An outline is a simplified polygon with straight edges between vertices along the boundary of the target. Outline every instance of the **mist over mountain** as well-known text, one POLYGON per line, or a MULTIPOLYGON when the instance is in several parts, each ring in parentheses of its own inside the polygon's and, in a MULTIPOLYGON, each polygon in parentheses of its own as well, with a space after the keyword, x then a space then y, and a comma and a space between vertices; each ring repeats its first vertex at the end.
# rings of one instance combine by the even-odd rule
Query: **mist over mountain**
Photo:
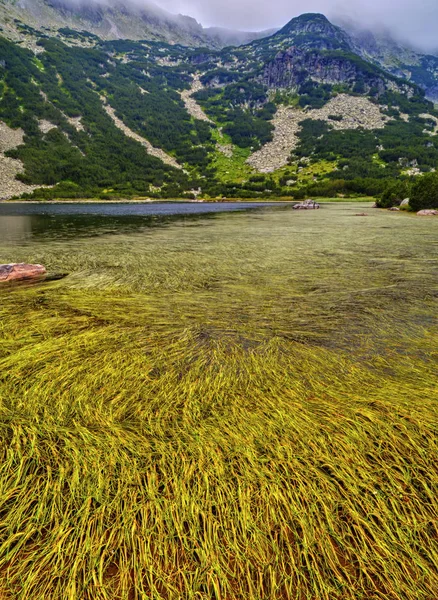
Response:
MULTIPOLYGON (((206 45, 219 47, 244 44, 267 36, 280 29, 293 15, 302 12, 300 1, 294 2, 292 7, 282 0, 273 0, 268 6, 266 2, 239 0, 232 3, 211 1, 207 3, 194 0, 159 0, 155 3, 148 0, 1 0, 0 5, 34 19, 35 23, 56 24, 62 20, 69 26, 83 27, 105 39, 123 38, 136 39, 147 38, 191 45, 206 45)), ((360 43, 386 46, 386 53, 392 49, 398 54, 402 52, 438 54, 438 46, 435 31, 438 24, 438 5, 434 2, 429 7, 429 0, 424 0, 412 11, 412 3, 401 0, 397 4, 397 10, 392 10, 393 0, 372 1, 364 4, 357 0, 345 6, 331 0, 311 0, 302 7, 306 12, 310 9, 325 14, 360 43)))
POLYGON ((205 26, 219 26, 250 30, 259 30, 271 27, 279 28, 293 16, 309 12, 325 14, 333 23, 347 18, 356 23, 360 23, 363 28, 378 31, 383 27, 391 31, 393 37, 423 52, 436 52, 438 48, 436 32, 438 25, 438 3, 434 0, 420 0, 416 2, 408 0, 316 0, 277 0, 216 0, 156 0, 162 7, 172 12, 190 14, 205 26))
POLYGON ((104 39, 145 39, 183 44, 189 46, 203 46, 222 47, 228 45, 238 45, 270 34, 273 30, 262 32, 252 32, 221 28, 205 28, 191 16, 170 13, 153 2, 130 0, 126 1, 114 0, 17 0, 1 0, 0 5, 0 13, 4 12, 2 20, 5 30, 11 29, 9 22, 12 26, 15 18, 37 28, 42 25, 54 32, 58 29, 64 27, 88 31, 104 39))

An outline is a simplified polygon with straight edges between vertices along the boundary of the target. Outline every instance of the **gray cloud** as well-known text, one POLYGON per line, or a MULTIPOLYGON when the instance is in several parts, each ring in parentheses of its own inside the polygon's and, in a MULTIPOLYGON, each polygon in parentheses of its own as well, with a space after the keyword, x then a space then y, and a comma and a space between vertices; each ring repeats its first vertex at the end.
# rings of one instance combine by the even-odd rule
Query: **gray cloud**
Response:
POLYGON ((194 17, 205 26, 221 26, 234 29, 253 30, 261 30, 283 25, 293 17, 305 12, 322 12, 328 17, 335 20, 340 17, 350 18, 364 27, 381 28, 388 27, 396 37, 406 40, 423 49, 438 49, 438 0, 432 0, 351 0, 178 0, 154 0, 161 6, 170 12, 186 14, 194 17))

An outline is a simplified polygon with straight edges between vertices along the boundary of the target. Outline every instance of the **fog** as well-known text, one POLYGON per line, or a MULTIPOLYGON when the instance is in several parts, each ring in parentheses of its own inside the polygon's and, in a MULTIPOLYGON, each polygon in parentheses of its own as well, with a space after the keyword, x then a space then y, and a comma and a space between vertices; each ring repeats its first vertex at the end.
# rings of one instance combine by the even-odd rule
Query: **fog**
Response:
MULTIPOLYGON (((233 29, 252 30, 257 31, 282 26, 292 18, 304 12, 321 12, 334 21, 347 18, 366 28, 379 29, 388 28, 396 39, 406 41, 423 50, 438 50, 438 0, 367 0, 203 0, 155 0, 158 5, 173 13, 181 13, 194 17, 205 26, 220 26, 233 29)), ((135 0, 141 4, 143 0, 135 0)))

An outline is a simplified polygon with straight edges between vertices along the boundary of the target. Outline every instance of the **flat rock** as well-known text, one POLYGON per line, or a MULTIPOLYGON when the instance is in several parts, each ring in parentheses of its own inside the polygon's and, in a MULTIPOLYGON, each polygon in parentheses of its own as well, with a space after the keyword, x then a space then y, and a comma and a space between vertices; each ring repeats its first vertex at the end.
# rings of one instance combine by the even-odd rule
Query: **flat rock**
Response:
POLYGON ((392 211, 400 211, 400 208, 395 206, 392 207, 387 210, 392 211))
POLYGON ((425 209, 418 212, 417 211, 417 215, 422 216, 438 216, 438 210, 429 209, 425 209))
POLYGON ((20 281, 44 279, 47 273, 47 272, 44 266, 39 264, 13 263, 9 264, 0 264, 0 283, 3 283, 15 281, 20 281))

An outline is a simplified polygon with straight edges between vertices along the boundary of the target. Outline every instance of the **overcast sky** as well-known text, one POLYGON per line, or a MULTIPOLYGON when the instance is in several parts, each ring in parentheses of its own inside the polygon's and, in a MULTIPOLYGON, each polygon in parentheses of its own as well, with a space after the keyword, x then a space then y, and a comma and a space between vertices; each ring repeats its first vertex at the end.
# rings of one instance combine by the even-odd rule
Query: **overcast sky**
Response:
POLYGON ((186 14, 194 17, 205 26, 222 26, 234 29, 253 30, 260 30, 283 25, 293 17, 305 12, 321 12, 332 18, 338 15, 347 16, 364 25, 386 26, 392 29, 396 35, 426 49, 438 49, 438 0, 235 0, 155 0, 156 3, 171 12, 186 14))

